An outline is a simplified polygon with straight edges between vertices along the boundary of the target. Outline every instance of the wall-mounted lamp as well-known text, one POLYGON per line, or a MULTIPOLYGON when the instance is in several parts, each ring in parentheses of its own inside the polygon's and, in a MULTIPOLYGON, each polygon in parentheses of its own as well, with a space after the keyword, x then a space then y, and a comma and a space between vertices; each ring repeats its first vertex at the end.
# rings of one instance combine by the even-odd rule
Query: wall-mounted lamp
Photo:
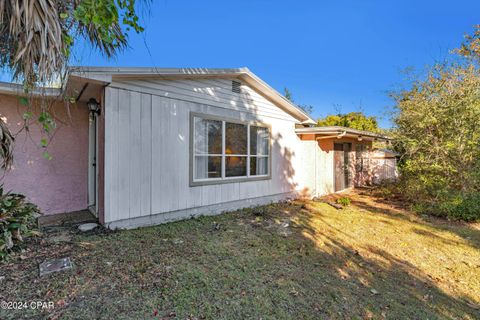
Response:
POLYGON ((358 141, 362 141, 363 139, 363 137, 362 136, 358 136, 357 140, 358 138, 358 141))
POLYGON ((91 113, 95 114, 100 115, 101 110, 100 107, 99 103, 94 98, 90 98, 90 99, 87 103, 88 108, 91 113))

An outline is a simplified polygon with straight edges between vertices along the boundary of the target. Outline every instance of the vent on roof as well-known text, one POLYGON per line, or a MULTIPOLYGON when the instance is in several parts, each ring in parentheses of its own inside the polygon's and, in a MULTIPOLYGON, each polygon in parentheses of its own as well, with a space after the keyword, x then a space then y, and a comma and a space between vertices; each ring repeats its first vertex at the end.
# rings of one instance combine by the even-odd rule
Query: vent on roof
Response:
POLYGON ((243 92, 241 90, 241 84, 242 86, 241 82, 233 80, 232 83, 232 92, 239 93, 243 92))

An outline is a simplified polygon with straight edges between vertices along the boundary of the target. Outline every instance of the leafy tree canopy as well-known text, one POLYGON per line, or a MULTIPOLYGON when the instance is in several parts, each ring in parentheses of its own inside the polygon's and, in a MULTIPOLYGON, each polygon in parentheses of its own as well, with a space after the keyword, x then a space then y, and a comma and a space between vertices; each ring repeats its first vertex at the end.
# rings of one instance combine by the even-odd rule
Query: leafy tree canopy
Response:
MULTIPOLYGON (((393 95, 396 102, 395 131, 396 148, 403 154, 401 163, 402 193, 414 204, 416 209, 421 212, 468 220, 480 219, 480 127, 477 122, 480 117, 480 71, 475 63, 468 61, 433 65, 426 78, 417 79, 409 89, 403 90, 393 95)), ((468 36, 466 42, 457 52, 466 55, 475 54, 478 43, 474 45, 472 41, 477 41, 479 35, 477 27, 474 38, 468 36), (465 51, 470 48, 474 51, 465 51)))
POLYGON ((127 46, 127 32, 132 29, 136 32, 142 31, 135 8, 135 0, 38 0, 32 1, 0 0, 0 67, 11 71, 15 80, 23 82, 27 87, 37 84, 43 84, 56 79, 65 70, 69 60, 72 48, 79 39, 84 39, 103 54, 108 57, 112 57, 127 46))
POLYGON ((466 58, 480 62, 480 25, 475 25, 474 30, 472 34, 466 34, 465 39, 460 48, 455 49, 453 52, 458 54, 466 58))
POLYGON ((378 122, 375 116, 367 116, 362 112, 352 112, 344 114, 329 115, 317 121, 318 126, 341 126, 361 130, 373 132, 379 132, 378 122))
MULTIPOLYGON (((70 59, 72 50, 76 43, 82 39, 107 57, 112 57, 127 47, 128 42, 127 35, 130 30, 137 32, 143 31, 136 10, 136 0, 130 0, 0 0, 0 67, 11 72, 13 80, 24 83, 24 92, 28 95, 34 87, 46 85, 54 81, 62 81, 70 59)), ((40 113, 35 115, 32 111, 32 99, 25 97, 20 97, 20 104, 25 106, 23 129, 28 133, 28 124, 36 120, 40 125, 46 137, 41 139, 40 146, 46 149, 56 127, 54 118, 50 109, 51 105, 44 99, 40 99, 40 113)), ((14 137, 4 123, 0 119, 0 156, 2 160, 0 166, 6 170, 12 162, 14 137)), ((48 152, 44 151, 44 158, 52 159, 48 152)))

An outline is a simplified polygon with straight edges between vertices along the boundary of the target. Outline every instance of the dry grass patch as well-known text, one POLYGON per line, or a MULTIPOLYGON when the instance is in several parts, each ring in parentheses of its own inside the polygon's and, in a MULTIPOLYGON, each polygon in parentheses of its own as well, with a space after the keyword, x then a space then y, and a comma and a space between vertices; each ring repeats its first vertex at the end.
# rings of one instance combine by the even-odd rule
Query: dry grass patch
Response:
POLYGON ((313 202, 271 205, 258 209, 243 210, 214 217, 208 217, 135 230, 82 235, 71 231, 72 241, 57 243, 47 240, 56 234, 46 235, 20 258, 0 267, 0 275, 4 275, 0 300, 46 300, 55 302, 56 309, 44 312, 32 310, 12 311, 0 310, 0 319, 14 319, 30 316, 68 319, 91 318, 141 319, 160 318, 230 319, 234 318, 309 319, 389 318, 433 319, 440 318, 475 319, 480 317, 480 235, 476 225, 449 223, 439 220, 425 220, 404 210, 394 203, 382 203, 381 199, 359 194, 350 194, 353 203, 345 210, 337 210, 325 203, 313 202), (74 271, 37 278, 37 264, 48 257, 62 257, 67 255, 71 257, 75 265, 74 271))

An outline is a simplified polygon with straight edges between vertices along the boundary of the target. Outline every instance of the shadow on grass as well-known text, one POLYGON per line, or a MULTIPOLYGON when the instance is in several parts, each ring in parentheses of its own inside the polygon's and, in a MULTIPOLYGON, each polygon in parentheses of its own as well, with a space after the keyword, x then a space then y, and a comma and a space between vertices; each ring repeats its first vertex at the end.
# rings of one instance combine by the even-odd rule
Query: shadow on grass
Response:
MULTIPOLYGON (((344 301, 351 301, 351 304, 344 303, 348 316, 360 316, 368 318, 398 318, 422 319, 443 318, 476 319, 480 318, 480 310, 472 301, 472 297, 461 295, 453 296, 445 292, 437 286, 435 277, 425 273, 407 260, 403 260, 380 248, 373 246, 355 246, 342 241, 336 236, 329 236, 330 232, 320 232, 311 226, 312 224, 325 226, 336 233, 349 237, 346 232, 329 224, 322 216, 321 212, 317 211, 309 214, 304 214, 296 225, 306 239, 310 240, 310 245, 315 251, 315 260, 322 261, 324 277, 329 279, 328 291, 334 292, 342 297, 344 301)), ((381 213, 401 219, 407 219, 399 214, 386 213, 382 209, 381 213)), ((367 210, 372 210, 370 206, 362 206, 367 210)), ((432 233, 423 235, 438 237, 432 233)), ((455 242, 448 242, 449 245, 455 245, 455 242)))
MULTIPOLYGON (((40 300, 55 301, 57 308, 52 311, 30 310, 0 311, 0 319, 12 319, 40 316, 65 319, 98 318, 179 318, 232 319, 236 318, 309 319, 350 319, 355 318, 426 319, 448 318, 477 319, 480 313, 468 305, 468 297, 449 294, 441 290, 432 278, 410 263, 377 246, 356 242, 351 227, 342 229, 341 225, 335 223, 338 214, 314 209, 300 203, 272 205, 259 216, 252 210, 243 210, 212 217, 206 217, 147 228, 103 234, 80 234, 68 245, 55 244, 32 249, 25 259, 0 268, 0 274, 6 275, 0 297, 6 300, 40 300), (58 273, 42 279, 37 276, 36 261, 69 255, 75 263, 75 272, 58 273)), ((389 226, 396 223, 384 216, 382 225, 389 226)))
MULTIPOLYGON (((413 213, 406 213, 405 210, 406 209, 402 202, 396 201, 391 201, 377 197, 373 197, 375 203, 373 204, 365 199, 373 199, 368 193, 362 192, 360 194, 367 196, 365 197, 356 197, 352 200, 352 204, 364 210, 388 216, 388 217, 400 220, 414 222, 420 225, 435 229, 441 231, 447 231, 452 232, 465 240, 471 246, 480 250, 480 230, 475 228, 468 223, 457 221, 451 221, 441 218, 426 216, 420 216, 413 213)), ((427 233, 429 231, 420 230, 415 231, 421 234, 422 232, 427 233)), ((438 235, 432 234, 433 236, 438 237, 438 235)), ((447 242, 450 240, 443 239, 447 242)))

